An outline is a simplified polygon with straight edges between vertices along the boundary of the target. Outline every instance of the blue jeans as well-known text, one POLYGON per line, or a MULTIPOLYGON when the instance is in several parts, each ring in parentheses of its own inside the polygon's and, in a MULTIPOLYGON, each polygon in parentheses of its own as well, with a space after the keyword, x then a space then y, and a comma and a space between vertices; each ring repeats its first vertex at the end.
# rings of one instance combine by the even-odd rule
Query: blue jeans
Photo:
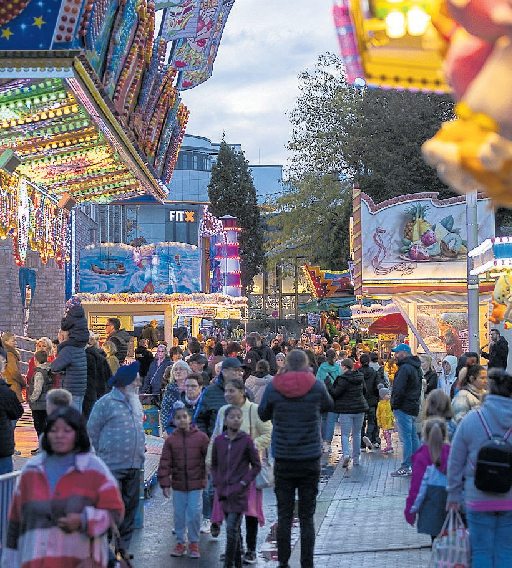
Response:
POLYGON ((195 490, 186 492, 182 491, 173 490, 174 527, 176 532, 176 538, 178 543, 185 543, 185 527, 188 533, 188 541, 196 543, 199 541, 199 534, 201 521, 202 505, 202 490, 195 490))
POLYGON ((322 432, 322 439, 330 443, 332 440, 334 434, 335 426, 338 414, 331 412, 322 414, 322 420, 321 424, 322 432))
POLYGON ((13 470, 13 463, 12 456, 8 456, 6 457, 0 458, 0 475, 2 474, 11 473, 13 470))
POLYGON ((417 435, 416 420, 416 416, 409 415, 398 409, 393 411, 400 439, 403 446, 403 456, 402 467, 406 467, 410 468, 412 465, 412 455, 419 449, 419 440, 417 435))
POLYGON ((85 395, 79 396, 72 395, 72 400, 71 405, 81 412, 82 412, 83 401, 85 395))
POLYGON ((472 550, 472 568, 512 568, 512 510, 487 512, 481 511, 475 511, 467 508, 467 520, 470 531, 470 538, 472 550))
POLYGON ((340 414, 341 433, 342 445, 342 451, 344 458, 351 456, 356 463, 360 456, 361 442, 361 430, 365 415, 365 413, 358 413, 356 414, 340 414), (349 437, 352 432, 352 452, 350 452, 350 448, 349 437))
POLYGON ((202 493, 203 507, 202 515, 203 513, 203 519, 207 519, 210 520, 212 515, 213 506, 215 489, 214 488, 211 474, 209 474, 207 480, 207 486, 202 493))
POLYGON ((241 524, 243 515, 240 513, 231 512, 226 514, 226 545, 224 563, 224 568, 242 568, 242 545, 241 524))

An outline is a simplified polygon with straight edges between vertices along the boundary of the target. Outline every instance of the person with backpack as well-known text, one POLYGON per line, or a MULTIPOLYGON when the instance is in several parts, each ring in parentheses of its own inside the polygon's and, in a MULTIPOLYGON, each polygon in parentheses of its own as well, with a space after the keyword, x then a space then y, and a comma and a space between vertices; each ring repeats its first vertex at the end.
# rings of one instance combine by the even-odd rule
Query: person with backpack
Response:
POLYGON ((447 510, 460 510, 464 491, 464 497, 472 551, 472 568, 512 568, 512 470, 512 376, 500 370, 490 370, 488 378, 489 394, 480 409, 470 411, 458 425, 453 438, 448 462, 447 483, 447 510))
POLYGON ((384 385, 382 386, 388 389, 390 384, 389 381, 389 377, 387 373, 384 368, 384 366, 379 363, 379 358, 378 353, 372 352, 369 354, 370 360, 369 367, 373 369, 377 372, 378 380, 378 384, 384 385))
MULTIPOLYGON (((341 368, 336 362, 336 352, 332 349, 328 349, 326 353, 326 358, 327 360, 320 365, 316 375, 317 380, 323 381, 327 389, 334 384, 337 378, 342 375, 341 368)), ((322 429, 323 447, 324 451, 330 451, 335 428, 335 424, 338 417, 338 414, 334 412, 328 412, 323 414, 322 415, 322 429)))
POLYGON ((370 354, 362 353, 359 359, 361 366, 359 370, 364 376, 366 388, 365 391, 365 397, 367 401, 368 407, 362 429, 361 434, 363 444, 361 448, 365 447, 371 450, 380 448, 381 441, 379 435, 379 429, 376 416, 377 407, 380 399, 379 394, 379 379, 377 371, 369 366, 370 362, 370 354), (366 423, 366 431, 365 428, 365 421, 366 423))
MULTIPOLYGON (((28 401, 31 409, 35 428, 38 438, 43 434, 46 424, 47 419, 46 406, 46 393, 53 388, 53 377, 50 369, 50 365, 47 361, 47 351, 41 350, 35 353, 34 356, 37 365, 34 370, 34 374, 29 387, 28 401)), ((36 448, 30 452, 34 454, 38 453, 39 448, 36 448)))

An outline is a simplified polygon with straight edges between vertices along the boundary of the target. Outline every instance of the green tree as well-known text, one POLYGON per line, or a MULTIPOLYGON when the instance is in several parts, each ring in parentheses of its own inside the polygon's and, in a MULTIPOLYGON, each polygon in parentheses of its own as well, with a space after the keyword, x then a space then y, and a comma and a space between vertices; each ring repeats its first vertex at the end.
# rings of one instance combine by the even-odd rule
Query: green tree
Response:
POLYGON ((269 213, 267 222, 269 229, 267 233, 266 248, 268 252, 269 266, 280 265, 286 269, 288 265, 292 268, 295 257, 305 257, 310 263, 334 270, 346 269, 349 256, 349 239, 344 234, 344 228, 348 226, 352 208, 352 185, 345 181, 339 181, 336 175, 315 173, 309 173, 289 183, 285 194, 278 198, 273 207, 273 212, 269 213))
POLYGON ((212 173, 210 182, 208 186, 208 193, 211 204, 210 210, 216 217, 231 215, 238 218, 238 225, 242 230, 239 237, 241 264, 241 281, 244 289, 250 286, 255 275, 259 273, 264 260, 263 241, 263 232, 253 179, 249 169, 249 165, 243 154, 236 152, 223 140, 220 146, 216 164, 212 165, 212 173))

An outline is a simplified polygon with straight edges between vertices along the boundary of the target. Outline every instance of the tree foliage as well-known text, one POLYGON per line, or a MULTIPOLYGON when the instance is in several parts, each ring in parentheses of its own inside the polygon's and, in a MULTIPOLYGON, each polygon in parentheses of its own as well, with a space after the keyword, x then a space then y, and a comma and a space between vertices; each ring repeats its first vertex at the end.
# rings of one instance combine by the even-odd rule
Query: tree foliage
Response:
POLYGON ((316 67, 299 74, 299 94, 295 107, 289 115, 292 131, 288 147, 292 154, 289 172, 290 196, 279 197, 275 204, 276 216, 271 220, 275 227, 281 227, 284 232, 281 243, 270 233, 270 243, 276 247, 268 252, 274 262, 285 254, 280 249, 289 238, 305 244, 299 253, 328 269, 344 268, 347 257, 349 217, 352 206, 352 184, 357 183, 377 203, 400 195, 427 191, 439 193, 440 199, 455 195, 438 177, 435 169, 426 164, 421 155, 421 145, 436 133, 442 122, 453 118, 453 103, 449 96, 355 87, 346 83, 343 65, 340 59, 331 53, 319 56, 316 67), (321 204, 330 220, 313 227, 316 240, 316 248, 303 234, 304 220, 300 213, 300 199, 305 199, 303 213, 306 214, 311 203, 321 204), (332 189, 337 182, 340 189, 337 202, 335 195, 323 196, 327 188, 332 189), (286 230, 295 212, 298 225, 295 232, 286 230), (324 250, 329 242, 333 254, 324 250), (303 191, 311 193, 309 201, 303 191))
POLYGON ((264 258, 263 245, 263 232, 254 184, 248 163, 243 154, 235 151, 223 140, 220 146, 217 161, 212 167, 212 174, 208 189, 209 199, 211 203, 210 210, 216 217, 231 215, 238 218, 238 226, 243 229, 239 236, 241 264, 241 275, 242 285, 245 290, 252 282, 253 277, 260 272, 264 258))

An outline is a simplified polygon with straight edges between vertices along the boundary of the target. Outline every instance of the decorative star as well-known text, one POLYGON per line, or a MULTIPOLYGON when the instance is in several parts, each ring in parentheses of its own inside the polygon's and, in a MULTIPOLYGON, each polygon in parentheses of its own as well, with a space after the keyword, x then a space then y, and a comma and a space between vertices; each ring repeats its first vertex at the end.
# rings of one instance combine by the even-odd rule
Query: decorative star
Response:
POLYGON ((11 33, 10 27, 3 30, 0 37, 9 40, 10 38, 10 36, 14 35, 12 31, 11 33))
POLYGON ((40 30, 42 26, 43 25, 47 23, 43 21, 43 17, 41 16, 39 17, 34 17, 34 23, 31 25, 37 26, 40 30))

